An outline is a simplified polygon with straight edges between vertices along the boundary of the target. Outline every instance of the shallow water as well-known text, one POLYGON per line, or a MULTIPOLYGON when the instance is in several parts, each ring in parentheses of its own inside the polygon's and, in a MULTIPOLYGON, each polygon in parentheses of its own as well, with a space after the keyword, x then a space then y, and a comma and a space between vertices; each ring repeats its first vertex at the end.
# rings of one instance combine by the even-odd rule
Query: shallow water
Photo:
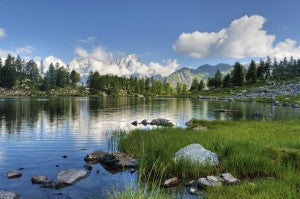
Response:
POLYGON ((112 174, 107 171, 100 165, 94 165, 90 175, 72 186, 61 189, 47 189, 31 184, 31 176, 36 175, 45 175, 54 180, 59 170, 70 168, 83 168, 85 155, 98 149, 108 151, 114 148, 108 143, 113 131, 124 130, 129 130, 142 127, 134 127, 130 123, 135 120, 140 121, 145 118, 149 120, 159 117, 169 119, 178 126, 183 127, 185 122, 194 117, 209 120, 250 120, 253 112, 258 111, 263 114, 263 120, 278 119, 288 119, 299 117, 300 113, 298 109, 282 107, 275 107, 267 104, 240 102, 201 101, 197 99, 154 98, 92 98, 71 97, 67 98, 0 98, 0 188, 15 192, 22 198, 102 198, 114 190, 120 190, 129 185, 136 185, 136 173, 124 172, 112 174), (7 170, 14 170, 19 168, 24 168, 22 177, 17 179, 6 179, 7 170), (215 112, 220 109, 238 110, 232 113, 215 112), (97 168, 101 171, 96 173, 97 168), (66 159, 61 157, 67 155, 66 159))

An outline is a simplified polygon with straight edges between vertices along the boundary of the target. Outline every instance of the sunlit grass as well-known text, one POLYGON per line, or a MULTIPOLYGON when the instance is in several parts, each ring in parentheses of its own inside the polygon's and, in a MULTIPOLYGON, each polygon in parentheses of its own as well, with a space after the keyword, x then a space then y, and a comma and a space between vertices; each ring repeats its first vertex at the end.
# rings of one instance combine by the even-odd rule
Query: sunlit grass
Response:
POLYGON ((191 129, 169 128, 157 129, 149 131, 145 130, 137 130, 127 134, 122 134, 119 139, 119 149, 124 152, 138 158, 145 171, 139 173, 141 177, 166 178, 176 176, 185 181, 213 174, 219 174, 223 172, 229 172, 243 181, 242 185, 230 187, 226 186, 216 189, 208 189, 206 193, 208 198, 214 198, 218 197, 229 198, 230 194, 237 198, 272 198, 273 195, 280 196, 286 195, 289 199, 300 195, 300 186, 299 182, 300 170, 300 120, 292 121, 270 121, 266 122, 258 121, 197 121, 193 126, 201 125, 209 128, 205 131, 195 131, 191 129), (220 159, 220 165, 216 167, 203 167, 184 162, 177 164, 173 161, 174 155, 179 149, 193 143, 198 143, 202 145, 207 149, 216 153, 220 159), (266 177, 271 177, 275 180, 266 180, 266 177), (162 171, 162 164, 164 169, 163 174, 162 171), (241 194, 237 194, 240 190, 241 194))

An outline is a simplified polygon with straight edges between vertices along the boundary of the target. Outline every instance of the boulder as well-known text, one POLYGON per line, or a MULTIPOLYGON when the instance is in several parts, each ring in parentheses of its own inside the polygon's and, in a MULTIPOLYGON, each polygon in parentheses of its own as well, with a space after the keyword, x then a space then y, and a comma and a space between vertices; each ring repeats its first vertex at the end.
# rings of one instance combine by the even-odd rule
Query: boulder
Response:
POLYGON ((176 152, 174 159, 175 162, 181 160, 190 161, 195 163, 199 163, 201 165, 207 165, 205 164, 214 165, 218 165, 219 163, 218 156, 214 153, 204 148, 202 145, 198 144, 191 144, 183 148, 176 152))
POLYGON ((17 197, 17 195, 15 193, 2 190, 0 190, 0 199, 16 199, 17 197))
POLYGON ((225 184, 233 185, 234 184, 240 184, 240 180, 239 180, 233 176, 229 173, 222 173, 221 176, 224 180, 225 184))
POLYGON ((68 170, 63 170, 60 172, 59 173, 56 179, 55 186, 56 188, 60 188, 71 185, 77 181, 87 176, 88 174, 85 170, 79 169, 66 169, 68 170))
POLYGON ((106 153, 103 158, 100 162, 106 169, 111 170, 115 170, 131 168, 136 168, 137 164, 137 160, 131 157, 124 153, 120 152, 114 152, 110 153, 106 153))
POLYGON ((112 172, 116 172, 120 170, 134 168, 136 168, 137 165, 137 161, 133 158, 124 153, 120 152, 109 152, 107 153, 100 150, 87 155, 84 160, 88 162, 97 163, 101 163, 104 168, 112 172))
POLYGON ((150 123, 150 125, 163 126, 174 126, 174 124, 168 120, 166 119, 160 118, 156 118, 158 119, 153 119, 150 123))
POLYGON ((163 186, 165 187, 169 187, 177 185, 179 182, 178 178, 177 177, 173 177, 173 178, 168 179, 164 181, 163 186))
POLYGON ((96 150, 98 151, 94 151, 93 153, 87 155, 84 159, 85 161, 90 162, 94 162, 96 163, 101 161, 106 153, 107 152, 105 152, 101 150, 96 150))
POLYGON ((22 175, 21 171, 8 171, 7 173, 7 177, 8 179, 17 178, 21 177, 22 175))
POLYGON ((32 184, 43 184, 48 181, 48 178, 45 176, 33 176, 31 179, 32 184))
POLYGON ((216 176, 208 176, 205 178, 199 178, 197 181, 199 187, 202 188, 211 187, 220 186, 222 185, 222 181, 221 183, 216 176))

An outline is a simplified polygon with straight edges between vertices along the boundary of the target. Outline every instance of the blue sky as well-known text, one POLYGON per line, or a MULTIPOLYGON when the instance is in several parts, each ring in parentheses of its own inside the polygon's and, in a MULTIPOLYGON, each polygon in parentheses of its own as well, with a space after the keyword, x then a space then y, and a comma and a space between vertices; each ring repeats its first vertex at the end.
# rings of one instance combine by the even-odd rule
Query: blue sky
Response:
MULTIPOLYGON (((17 48, 32 47, 27 53, 22 51, 25 56, 37 56, 44 58, 50 55, 60 58, 65 62, 70 62, 76 55, 73 50, 80 46, 88 50, 100 45, 106 50, 116 55, 131 54, 138 54, 144 63, 159 62, 176 59, 180 66, 196 67, 204 63, 215 64, 221 62, 231 63, 235 60, 247 61, 252 58, 252 53, 245 53, 240 56, 223 53, 229 46, 223 47, 215 52, 210 52, 204 56, 201 49, 189 49, 184 40, 177 49, 171 48, 182 33, 205 32, 218 32, 224 28, 228 28, 233 20, 239 19, 246 15, 250 16, 258 15, 264 18, 263 29, 268 34, 276 37, 273 42, 274 47, 277 43, 290 39, 294 41, 300 41, 300 31, 299 24, 300 14, 299 10, 300 1, 292 1, 256 0, 250 1, 242 0, 212 0, 208 1, 192 0, 179 1, 169 0, 153 0, 149 1, 139 0, 87 0, 83 1, 75 0, 0 0, 0 28, 5 29, 5 35, 0 40, 0 50, 5 51, 15 52, 17 48), (81 42, 89 37, 95 38, 92 43, 81 42), (197 57, 191 55, 194 50, 198 53, 197 57)), ((263 57, 270 54, 262 53, 254 54, 254 57, 263 57)), ((298 44, 294 45, 297 51, 298 44)))

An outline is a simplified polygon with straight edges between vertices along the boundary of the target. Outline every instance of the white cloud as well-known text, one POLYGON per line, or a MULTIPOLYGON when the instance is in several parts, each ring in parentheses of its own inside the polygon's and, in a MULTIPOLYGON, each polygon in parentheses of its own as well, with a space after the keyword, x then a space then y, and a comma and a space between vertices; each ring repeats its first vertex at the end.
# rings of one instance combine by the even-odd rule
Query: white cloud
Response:
POLYGON ((77 40, 80 42, 86 44, 94 42, 96 39, 95 37, 91 36, 89 37, 85 38, 87 39, 83 39, 77 40))
POLYGON ((147 76, 156 75, 167 76, 175 71, 179 66, 176 60, 169 60, 163 63, 163 64, 151 62, 149 65, 145 64, 140 61, 138 56, 134 54, 122 56, 115 56, 110 52, 107 51, 100 46, 99 46, 91 50, 87 50, 81 47, 76 48, 74 51, 77 57, 73 59, 70 63, 70 69, 74 69, 86 75, 91 71, 99 71, 100 74, 112 74, 120 76, 127 76, 136 75, 145 77, 147 76))
POLYGON ((16 53, 19 54, 30 54, 34 52, 35 50, 35 48, 29 45, 22 47, 16 49, 16 53))
POLYGON ((6 31, 2 28, 0 28, 0 38, 5 37, 6 33, 6 31))
POLYGON ((196 58, 200 58, 217 56, 229 58, 261 57, 271 56, 272 57, 276 56, 278 58, 294 56, 296 58, 300 58, 300 53, 299 46, 296 46, 296 41, 289 39, 275 44, 275 36, 269 34, 262 28, 266 21, 264 17, 256 15, 250 16, 245 16, 231 22, 230 26, 222 29, 218 32, 201 32, 197 31, 192 33, 182 33, 173 45, 173 49, 183 54, 196 58))

